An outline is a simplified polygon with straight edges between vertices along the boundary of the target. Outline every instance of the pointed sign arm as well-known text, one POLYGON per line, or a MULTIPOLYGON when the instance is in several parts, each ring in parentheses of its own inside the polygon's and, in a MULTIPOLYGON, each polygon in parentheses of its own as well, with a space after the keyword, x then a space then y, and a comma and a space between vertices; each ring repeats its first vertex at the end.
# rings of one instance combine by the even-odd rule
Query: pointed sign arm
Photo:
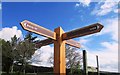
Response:
POLYGON ((88 35, 95 33, 100 32, 103 27, 104 26, 99 23, 94 23, 96 24, 92 24, 92 25, 81 28, 68 32, 67 32, 62 35, 64 41, 65 40, 66 40, 74 38, 83 36, 88 35))
POLYGON ((56 33, 52 31, 38 25, 29 21, 25 20, 20 23, 23 28, 23 29, 27 30, 31 32, 34 32, 35 33, 46 37, 49 38, 56 40, 56 33))
POLYGON ((35 43, 35 45, 37 48, 41 48, 40 47, 48 45, 53 43, 55 41, 53 40, 49 38, 49 39, 42 40, 38 42, 35 43))
POLYGON ((68 40, 66 40, 66 44, 67 44, 74 47, 79 48, 80 48, 80 43, 77 42, 77 41, 70 39, 68 40))
MULTIPOLYGON (((36 47, 39 48, 43 46, 45 46, 53 43, 55 41, 52 39, 44 39, 46 40, 42 40, 40 41, 35 43, 36 47)), ((77 42, 71 39, 68 40, 67 39, 65 43, 71 46, 73 46, 77 48, 80 48, 80 43, 77 42)))

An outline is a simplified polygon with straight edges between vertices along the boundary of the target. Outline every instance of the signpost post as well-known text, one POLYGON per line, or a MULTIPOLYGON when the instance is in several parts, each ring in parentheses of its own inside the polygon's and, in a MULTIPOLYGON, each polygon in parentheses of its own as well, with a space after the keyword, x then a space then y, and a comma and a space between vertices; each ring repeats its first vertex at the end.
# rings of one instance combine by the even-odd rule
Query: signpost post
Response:
POLYGON ((24 21, 20 23, 22 25, 23 29, 30 31, 43 36, 47 37, 48 39, 43 40, 37 43, 36 42, 37 47, 39 47, 47 45, 54 43, 54 74, 57 75, 66 75, 66 64, 65 60, 66 62, 65 57, 65 44, 67 44, 75 47, 80 48, 80 43, 79 43, 71 39, 74 38, 75 38, 83 36, 88 35, 95 33, 100 32, 103 27, 101 24, 97 23, 96 24, 92 24, 92 25, 81 28, 68 32, 65 33, 61 27, 59 27, 54 30, 54 32, 47 29, 36 24, 26 20, 24 20, 24 21))

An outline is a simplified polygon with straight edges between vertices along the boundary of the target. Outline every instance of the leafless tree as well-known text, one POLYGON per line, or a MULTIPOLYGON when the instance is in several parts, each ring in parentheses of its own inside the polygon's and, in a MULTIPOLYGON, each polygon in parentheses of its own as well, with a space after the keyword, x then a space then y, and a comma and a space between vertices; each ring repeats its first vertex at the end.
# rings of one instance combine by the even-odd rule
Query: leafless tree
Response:
MULTIPOLYGON (((72 74, 72 69, 74 69, 78 68, 78 65, 81 66, 81 62, 80 64, 82 58, 80 53, 78 52, 76 48, 66 45, 66 68, 70 69, 72 74)), ((52 53, 48 60, 48 62, 52 64, 53 66, 54 62, 54 57, 52 53)), ((80 67, 79 66, 79 68, 80 68, 80 67)))

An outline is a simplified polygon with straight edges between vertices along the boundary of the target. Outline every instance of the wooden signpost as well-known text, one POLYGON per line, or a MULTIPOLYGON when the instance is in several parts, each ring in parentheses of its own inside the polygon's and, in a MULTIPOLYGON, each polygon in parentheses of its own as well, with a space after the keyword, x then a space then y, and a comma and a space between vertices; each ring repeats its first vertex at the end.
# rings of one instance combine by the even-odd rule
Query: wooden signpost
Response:
POLYGON ((36 24, 26 20, 24 20, 24 21, 20 23, 22 25, 23 29, 30 31, 43 36, 47 37, 48 39, 43 40, 35 44, 39 47, 47 45, 54 43, 54 74, 57 75, 66 75, 66 67, 65 52, 65 44, 67 44, 75 47, 80 48, 80 43, 77 42, 71 39, 74 38, 79 37, 95 33, 100 32, 103 27, 104 26, 98 23, 94 24, 93 24, 89 26, 85 27, 70 31, 71 32, 64 32, 62 28, 60 27, 56 28, 54 31, 54 32, 47 29, 36 24))

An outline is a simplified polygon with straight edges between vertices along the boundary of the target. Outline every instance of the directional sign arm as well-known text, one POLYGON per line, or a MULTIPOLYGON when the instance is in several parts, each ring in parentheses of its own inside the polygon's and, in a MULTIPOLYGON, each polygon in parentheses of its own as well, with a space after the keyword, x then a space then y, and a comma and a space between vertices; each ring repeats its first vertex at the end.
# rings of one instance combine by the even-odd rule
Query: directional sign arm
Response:
MULTIPOLYGON (((51 39, 44 39, 46 40, 42 40, 40 41, 35 43, 37 48, 41 48, 40 47, 48 45, 53 43, 55 41, 51 39)), ((66 40, 66 42, 65 43, 71 46, 73 46, 79 48, 80 48, 80 43, 79 43, 74 40, 70 39, 71 40, 66 40)))
POLYGON ((67 32, 62 35, 64 41, 65 40, 70 39, 83 36, 95 33, 100 32, 103 27, 104 26, 98 23, 94 23, 96 24, 93 24, 89 26, 81 28, 68 32, 67 32))
POLYGON ((46 37, 49 38, 56 40, 56 33, 47 29, 36 24, 26 20, 24 20, 24 21, 20 23, 23 28, 23 29, 27 30, 31 32, 34 32, 35 33, 46 37))
POLYGON ((69 46, 73 46, 77 48, 80 48, 80 43, 77 42, 71 39, 70 40, 66 40, 66 44, 71 45, 69 46))
POLYGON ((37 48, 41 48, 40 47, 48 45, 53 43, 54 41, 51 39, 44 39, 46 40, 42 40, 40 41, 35 43, 35 45, 37 48))

